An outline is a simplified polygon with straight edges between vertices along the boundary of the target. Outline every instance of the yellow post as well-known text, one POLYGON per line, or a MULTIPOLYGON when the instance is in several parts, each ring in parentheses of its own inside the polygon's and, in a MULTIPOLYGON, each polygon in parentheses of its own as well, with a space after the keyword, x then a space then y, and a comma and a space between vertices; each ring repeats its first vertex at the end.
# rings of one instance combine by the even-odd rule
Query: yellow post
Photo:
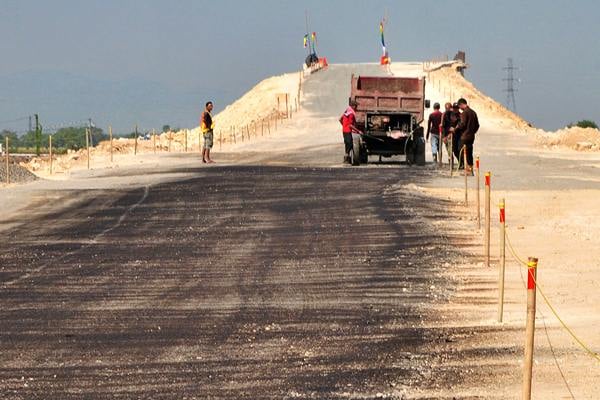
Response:
POLYGON ((527 400, 531 400, 531 391, 532 375, 533 359, 534 345, 535 325, 536 303, 536 293, 537 271, 538 259, 533 257, 529 257, 528 262, 527 296, 527 308, 526 331, 526 336, 524 352, 522 399, 527 400))
POLYGON ((170 154, 171 150, 172 136, 172 131, 169 131, 168 140, 168 151, 170 154))
POLYGON ((136 124, 135 129, 135 133, 134 150, 134 155, 137 155, 138 136, 138 127, 136 124))
POLYGON ((184 129, 184 152, 187 152, 187 148, 188 134, 188 129, 184 129))

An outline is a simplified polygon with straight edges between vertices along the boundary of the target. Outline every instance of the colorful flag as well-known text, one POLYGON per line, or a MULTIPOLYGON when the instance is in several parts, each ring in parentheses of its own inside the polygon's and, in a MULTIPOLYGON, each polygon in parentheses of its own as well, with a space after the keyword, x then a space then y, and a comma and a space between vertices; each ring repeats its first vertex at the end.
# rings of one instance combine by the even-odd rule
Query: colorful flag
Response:
POLYGON ((312 42, 315 43, 316 43, 316 32, 312 32, 312 42))
POLYGON ((304 48, 307 48, 308 42, 308 34, 306 34, 305 33, 303 42, 304 44, 304 48))
POLYGON ((384 56, 387 54, 384 37, 384 24, 385 23, 381 22, 380 23, 379 29, 380 27, 381 42, 384 56))

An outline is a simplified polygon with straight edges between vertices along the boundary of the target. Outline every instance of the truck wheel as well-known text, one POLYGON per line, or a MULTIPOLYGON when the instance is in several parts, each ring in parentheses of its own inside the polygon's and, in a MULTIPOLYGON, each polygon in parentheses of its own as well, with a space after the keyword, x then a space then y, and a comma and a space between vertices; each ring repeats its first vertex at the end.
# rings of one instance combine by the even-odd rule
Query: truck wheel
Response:
POLYGON ((367 164, 368 162, 368 155, 367 150, 365 146, 362 146, 360 150, 360 155, 359 159, 361 164, 367 164))
POLYGON ((350 151, 351 163, 354 167, 360 165, 360 156, 361 158, 360 149, 360 140, 357 136, 355 138, 353 134, 353 147, 351 153, 350 151))
POLYGON ((407 165, 411 165, 415 163, 415 142, 412 136, 406 139, 404 148, 404 152, 406 159, 406 163, 407 165))
POLYGON ((414 131, 413 136, 415 145, 414 148, 414 163, 420 166, 425 166, 425 159, 426 147, 425 142, 424 131, 421 126, 414 131))

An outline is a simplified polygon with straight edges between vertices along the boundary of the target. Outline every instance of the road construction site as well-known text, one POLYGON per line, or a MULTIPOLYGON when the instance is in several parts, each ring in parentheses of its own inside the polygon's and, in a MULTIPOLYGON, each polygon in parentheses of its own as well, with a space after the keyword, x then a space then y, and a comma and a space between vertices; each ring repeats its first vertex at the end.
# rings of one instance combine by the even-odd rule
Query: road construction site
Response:
POLYGON ((73 155, 50 175, 46 159, 34 160, 30 167, 41 179, 0 189, 4 212, 0 219, 0 394, 7 399, 63 398, 305 399, 520 399, 527 295, 518 261, 508 259, 503 323, 497 321, 498 242, 498 199, 506 198, 508 231, 513 249, 520 257, 539 257, 538 279, 558 315, 591 352, 582 347, 539 298, 533 373, 533 398, 595 399, 600 376, 599 360, 592 355, 600 350, 600 318, 598 252, 600 248, 598 153, 569 146, 577 141, 548 142, 543 134, 476 89, 455 70, 452 63, 432 67, 419 63, 394 63, 389 71, 373 64, 333 65, 309 75, 293 73, 267 79, 216 117, 218 141, 214 150, 215 166, 201 164, 197 130, 159 137, 160 150, 150 141, 133 150, 134 143, 124 143, 111 162, 107 148, 89 158, 73 155), (347 104, 351 74, 385 76, 389 74, 426 78, 426 99, 443 103, 465 96, 479 115, 481 126, 474 146, 483 170, 492 173, 491 264, 486 267, 483 255, 483 230, 477 224, 475 176, 466 180, 470 202, 464 203, 464 178, 446 165, 407 166, 400 157, 356 167, 342 166, 343 146, 338 119, 347 104), (285 119, 271 119, 282 93, 289 93, 285 119))

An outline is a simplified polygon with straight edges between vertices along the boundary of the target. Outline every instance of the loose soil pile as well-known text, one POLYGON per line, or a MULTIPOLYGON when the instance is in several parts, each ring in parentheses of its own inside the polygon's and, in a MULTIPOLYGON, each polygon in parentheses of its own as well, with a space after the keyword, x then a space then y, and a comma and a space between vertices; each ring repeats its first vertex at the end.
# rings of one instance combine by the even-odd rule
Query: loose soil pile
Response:
POLYGON ((591 128, 571 127, 552 132, 539 131, 536 140, 537 143, 549 148, 560 147, 566 147, 580 151, 596 151, 600 150, 600 130, 591 128))

